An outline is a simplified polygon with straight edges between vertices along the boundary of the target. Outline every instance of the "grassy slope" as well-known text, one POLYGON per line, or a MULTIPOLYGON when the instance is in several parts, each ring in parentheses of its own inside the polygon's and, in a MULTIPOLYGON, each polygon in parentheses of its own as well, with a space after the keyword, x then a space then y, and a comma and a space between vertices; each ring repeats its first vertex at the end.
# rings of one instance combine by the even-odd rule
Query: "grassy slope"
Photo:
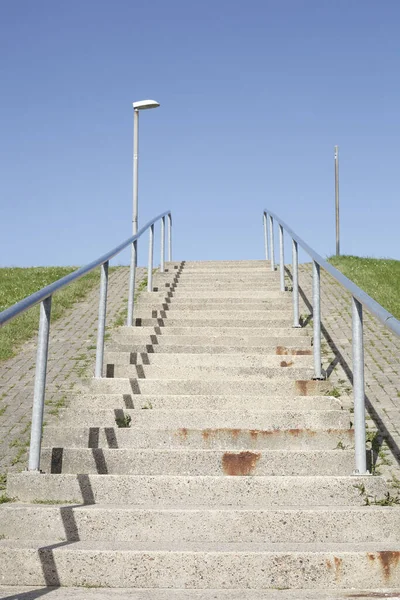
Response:
MULTIPOLYGON (((63 277, 76 269, 76 267, 34 267, 30 268, 0 268, 0 312, 10 306, 47 285, 63 277)), ((22 343, 38 333, 39 308, 37 305, 0 329, 0 361, 14 356, 22 343)), ((99 273, 97 269, 54 295, 52 305, 52 322, 58 318, 77 301, 85 297, 88 291, 94 287, 99 280, 99 273)))
POLYGON ((330 263, 366 292, 397 318, 400 319, 400 261, 388 259, 363 258, 352 256, 333 256, 328 259, 330 263))

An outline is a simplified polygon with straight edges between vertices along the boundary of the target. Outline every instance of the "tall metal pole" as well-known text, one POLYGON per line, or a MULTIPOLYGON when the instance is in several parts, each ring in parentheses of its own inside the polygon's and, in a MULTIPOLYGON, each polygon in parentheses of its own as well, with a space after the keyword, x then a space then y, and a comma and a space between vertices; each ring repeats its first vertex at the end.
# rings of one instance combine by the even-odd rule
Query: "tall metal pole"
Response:
POLYGON ((354 404, 354 431, 355 453, 355 473, 363 475, 367 473, 366 455, 366 437, 365 414, 365 391, 364 368, 363 322, 363 311, 362 304, 354 297, 352 297, 352 338, 353 360, 353 382, 354 404))
POLYGON ((338 146, 335 146, 334 154, 335 172, 335 206, 336 228, 336 255, 339 256, 340 254, 340 233, 339 210, 339 165, 338 146))
POLYGON ((133 138, 134 136, 133 147, 133 206, 132 227, 132 231, 133 235, 137 233, 138 229, 138 149, 139 127, 139 110, 134 108, 134 131, 133 138))

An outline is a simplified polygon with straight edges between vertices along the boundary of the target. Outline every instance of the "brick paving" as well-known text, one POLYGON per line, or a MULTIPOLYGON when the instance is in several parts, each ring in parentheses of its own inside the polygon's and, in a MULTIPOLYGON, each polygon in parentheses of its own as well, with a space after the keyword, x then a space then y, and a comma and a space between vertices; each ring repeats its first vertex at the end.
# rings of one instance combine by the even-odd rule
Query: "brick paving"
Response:
MULTIPOLYGON (((400 339, 387 329, 365 309, 364 312, 364 341, 367 424, 367 437, 374 440, 375 455, 377 471, 390 479, 393 475, 400 479, 400 339), (381 435, 375 436, 377 430, 381 435)), ((325 271, 321 268, 322 357, 323 367, 329 380, 332 384, 332 389, 340 390, 342 402, 351 408, 352 404, 352 343, 351 320, 351 295, 325 271)), ((309 320, 312 313, 311 303, 312 295, 312 264, 299 265, 300 305, 300 313, 308 323, 307 327, 312 328, 312 324, 309 320)))
MULTIPOLYGON (((92 376, 94 370, 98 312, 98 287, 88 293, 86 299, 76 304, 61 318, 51 326, 46 391, 45 422, 49 423, 56 418, 57 410, 64 405, 66 393, 85 379, 92 376)), ((29 442, 36 355, 36 338, 24 344, 17 356, 0 363, 0 474, 12 470, 20 470, 26 467, 26 449, 29 442)), ((126 307, 127 303, 129 267, 118 267, 110 273, 108 290, 107 323, 111 328, 126 307)), ((145 269, 139 268, 136 279, 138 284, 143 278, 145 269)))

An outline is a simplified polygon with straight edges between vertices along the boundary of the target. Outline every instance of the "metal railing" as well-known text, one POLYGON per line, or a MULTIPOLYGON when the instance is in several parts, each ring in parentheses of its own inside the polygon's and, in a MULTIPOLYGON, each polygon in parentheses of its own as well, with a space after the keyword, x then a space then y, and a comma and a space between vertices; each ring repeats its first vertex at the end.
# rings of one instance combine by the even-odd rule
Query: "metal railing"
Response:
POLYGON ((137 242, 144 232, 149 230, 148 280, 147 291, 152 292, 153 255, 154 243, 154 224, 161 219, 161 250, 160 271, 164 273, 165 257, 165 218, 168 223, 168 261, 172 261, 172 217, 170 211, 166 211, 150 221, 135 234, 104 255, 70 274, 36 292, 0 313, 0 328, 34 306, 40 303, 40 314, 32 415, 28 470, 39 472, 46 380, 50 325, 52 295, 100 266, 101 269, 98 328, 97 335, 95 378, 101 378, 103 373, 104 341, 106 322, 109 261, 130 245, 131 247, 131 257, 129 281, 128 313, 127 326, 133 325, 134 296, 137 260, 137 242))
POLYGON ((312 288, 313 330, 314 379, 323 379, 321 359, 321 323, 320 290, 320 267, 324 269, 352 295, 352 351, 353 373, 354 417, 355 449, 355 474, 367 474, 366 447, 365 402, 363 323, 363 306, 387 328, 396 335, 400 337, 400 322, 377 302, 319 255, 309 246, 283 221, 271 211, 264 209, 263 215, 264 235, 266 259, 271 261, 271 270, 275 271, 274 238, 274 220, 279 226, 280 268, 280 290, 285 292, 284 235, 284 229, 292 241, 293 320, 293 328, 301 327, 299 319, 298 249, 298 245, 312 258, 312 271, 313 275, 312 288))

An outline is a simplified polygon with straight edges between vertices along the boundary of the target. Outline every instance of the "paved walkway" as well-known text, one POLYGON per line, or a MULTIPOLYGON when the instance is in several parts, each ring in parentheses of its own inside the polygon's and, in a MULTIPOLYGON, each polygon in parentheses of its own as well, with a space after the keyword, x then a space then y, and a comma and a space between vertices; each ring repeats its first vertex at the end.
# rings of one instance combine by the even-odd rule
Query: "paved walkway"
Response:
MULTIPOLYGON (((388 477, 400 477, 400 340, 364 309, 365 367, 367 421, 367 436, 374 451, 377 471, 388 477), (383 435, 376 435, 377 429, 383 435)), ((323 367, 334 390, 340 392, 344 403, 351 406, 352 366, 351 296, 327 273, 321 268, 321 305, 323 341, 322 346, 323 367)), ((312 268, 310 263, 299 266, 299 282, 301 290, 300 303, 300 313, 311 329, 312 268)))
MULTIPOLYGON (((46 393, 45 423, 55 419, 58 411, 65 404, 65 393, 86 378, 93 375, 97 329, 98 309, 98 290, 96 286, 88 295, 84 301, 78 303, 51 326, 46 393)), ((24 344, 18 355, 0 364, 0 474, 10 470, 22 470, 26 464, 26 450, 29 442, 36 355, 36 338, 24 344)), ((107 322, 110 327, 119 320, 127 304, 129 268, 119 267, 110 273, 107 313, 107 322)), ((143 277, 145 270, 139 267, 137 277, 137 284, 143 277)))

